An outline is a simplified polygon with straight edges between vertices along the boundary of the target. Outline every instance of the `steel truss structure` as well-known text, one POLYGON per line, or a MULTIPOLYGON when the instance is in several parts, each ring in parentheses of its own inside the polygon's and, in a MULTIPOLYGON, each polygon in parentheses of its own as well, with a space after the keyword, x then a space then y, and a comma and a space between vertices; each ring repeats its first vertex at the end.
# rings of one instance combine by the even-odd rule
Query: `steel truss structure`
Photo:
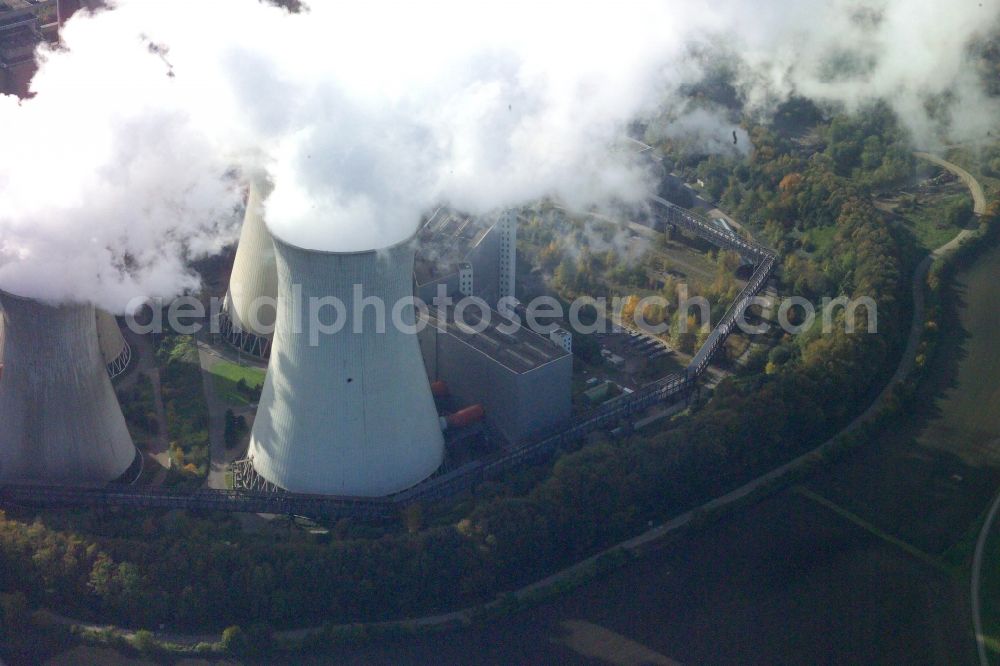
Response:
POLYGON ((224 339, 232 346, 250 355, 263 359, 269 358, 271 342, 269 338, 258 336, 252 333, 243 331, 229 316, 223 309, 219 314, 219 330, 224 339))
POLYGON ((131 349, 127 341, 125 341, 123 349, 119 356, 106 366, 109 376, 113 379, 125 372, 131 362, 132 354, 131 349))
POLYGON ((237 490, 243 490, 266 493, 285 493, 283 489, 268 481, 258 474, 254 468, 251 459, 242 459, 232 463, 230 467, 233 477, 233 487, 237 490))

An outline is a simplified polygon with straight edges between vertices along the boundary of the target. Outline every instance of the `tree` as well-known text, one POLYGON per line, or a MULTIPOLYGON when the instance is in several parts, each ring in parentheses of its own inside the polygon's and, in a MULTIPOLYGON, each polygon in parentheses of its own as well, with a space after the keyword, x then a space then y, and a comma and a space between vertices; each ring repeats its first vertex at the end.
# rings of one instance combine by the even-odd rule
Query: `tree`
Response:
POLYGON ((538 261, 543 270, 548 271, 554 270, 559 263, 562 255, 562 251, 557 241, 553 240, 546 246, 539 251, 538 261))
POLYGON ((234 625, 226 628, 223 632, 221 638, 221 646, 223 650, 231 654, 238 655, 246 654, 249 649, 249 640, 239 625, 234 625))
POLYGON ((796 172, 791 172, 784 176, 779 183, 779 190, 784 194, 789 197, 795 194, 802 182, 803 178, 801 174, 796 172))
POLYGON ((592 364, 597 362, 601 359, 600 354, 600 345, 594 336, 580 333, 574 331, 572 334, 573 339, 572 344, 573 354, 583 360, 592 364))
POLYGON ((944 222, 950 226, 961 227, 965 225, 971 217, 973 212, 973 208, 971 200, 965 195, 949 204, 945 210, 944 215, 944 222))
POLYGON ((403 511, 403 522, 408 532, 412 534, 419 532, 423 525, 423 506, 418 502, 412 502, 405 507, 403 511))
POLYGON ((148 630, 144 629, 140 629, 131 637, 130 642, 133 647, 140 652, 147 654, 153 651, 156 646, 156 642, 152 633, 148 630))
POLYGON ((662 198, 683 208, 692 208, 694 204, 694 199, 689 189, 675 176, 667 173, 661 181, 659 188, 658 193, 662 198))
POLYGON ((564 290, 571 290, 575 289, 577 281, 577 271, 576 264, 569 257, 565 257, 559 264, 555 271, 554 278, 557 286, 564 290))
POLYGON ((10 594, 0 594, 0 640, 10 641, 12 632, 18 630, 27 623, 29 614, 28 604, 25 595, 20 592, 10 594))
POLYGON ((238 444, 240 433, 238 427, 238 422, 232 409, 230 408, 226 410, 224 420, 224 441, 226 449, 232 449, 238 444))

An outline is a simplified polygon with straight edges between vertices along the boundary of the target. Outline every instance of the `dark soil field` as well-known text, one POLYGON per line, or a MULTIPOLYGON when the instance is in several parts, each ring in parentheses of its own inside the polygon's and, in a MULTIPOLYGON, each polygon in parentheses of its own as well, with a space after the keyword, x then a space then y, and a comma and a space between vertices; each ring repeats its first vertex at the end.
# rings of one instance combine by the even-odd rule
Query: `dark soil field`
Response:
POLYGON ((877 446, 858 452, 822 473, 810 485, 817 492, 926 552, 944 557, 950 565, 962 565, 974 541, 980 515, 1000 484, 1000 357, 995 348, 995 332, 1000 329, 1000 310, 995 305, 996 284, 1000 281, 1000 249, 989 252, 968 272, 959 277, 944 317, 942 353, 933 361, 929 380, 919 394, 920 409, 911 419, 886 432, 877 446))
POLYGON ((975 657, 969 626, 964 581, 952 578, 793 491, 787 491, 659 551, 606 578, 544 606, 482 628, 401 643, 341 650, 331 656, 304 661, 313 664, 344 663, 507 663, 717 664, 836 663, 967 663, 975 657))

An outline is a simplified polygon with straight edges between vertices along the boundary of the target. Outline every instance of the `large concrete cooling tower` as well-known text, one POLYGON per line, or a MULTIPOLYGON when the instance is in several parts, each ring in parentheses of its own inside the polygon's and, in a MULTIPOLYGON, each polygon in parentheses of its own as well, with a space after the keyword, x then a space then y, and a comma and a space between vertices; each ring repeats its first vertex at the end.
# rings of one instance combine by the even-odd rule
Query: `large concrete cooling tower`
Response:
MULTIPOLYGON (((411 301, 400 313, 404 328, 392 324, 392 308, 397 302, 414 294, 412 281, 414 253, 409 241, 380 251, 329 253, 300 249, 275 238, 279 292, 276 326, 269 367, 253 429, 248 456, 257 474, 269 483, 289 491, 354 496, 383 496, 410 487, 431 475, 443 460, 443 439, 414 329, 415 312, 411 301), (332 297, 342 303, 342 328, 335 333, 310 332, 309 313, 311 299, 332 297), (379 297, 385 304, 385 327, 380 332, 374 305, 355 312, 355 284, 362 285, 364 298, 379 297)), ((324 307, 317 319, 329 325, 335 320, 334 307, 324 307)))
POLYGON ((131 359, 131 350, 120 329, 114 316, 103 310, 97 310, 96 315, 97 336, 102 355, 109 375, 113 379, 125 371, 131 359))
POLYGON ((271 342, 275 316, 275 303, 277 295, 277 280, 274 249, 271 236, 263 220, 263 202, 272 187, 263 179, 255 179, 250 183, 245 216, 230 281, 223 308, 220 330, 229 342, 247 352, 262 357, 267 356, 271 342))
POLYGON ((0 378, 0 482, 41 482, 75 484, 99 484, 116 479, 127 471, 137 456, 105 367, 97 338, 94 307, 86 305, 49 306, 0 291, 0 305, 3 309, 3 338, 0 352, 3 368, 0 378))

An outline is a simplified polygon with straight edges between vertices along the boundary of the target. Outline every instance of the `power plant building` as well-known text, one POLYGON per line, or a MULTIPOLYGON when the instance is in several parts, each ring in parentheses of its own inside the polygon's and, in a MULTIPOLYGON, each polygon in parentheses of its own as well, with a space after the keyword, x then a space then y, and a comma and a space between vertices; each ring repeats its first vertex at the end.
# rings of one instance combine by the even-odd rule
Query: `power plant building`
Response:
POLYGON ((0 292, 0 306, 3 310, 0 343, 0 457, 0 482, 57 483, 83 485, 96 485, 119 479, 139 460, 109 378, 98 340, 94 307, 80 304, 54 306, 0 292))
POLYGON ((514 296, 517 217, 516 210, 504 211, 496 221, 475 218, 441 207, 422 226, 417 234, 418 247, 414 273, 417 296, 427 304, 432 304, 442 284, 447 295, 475 296, 494 306, 502 296, 514 296))
POLYGON ((275 253, 271 235, 265 224, 263 203, 270 191, 270 184, 255 178, 249 185, 245 215, 228 289, 220 316, 220 331, 231 344, 250 354, 263 358, 269 354, 275 321, 278 283, 275 265, 275 253))
POLYGON ((482 404, 487 423, 511 444, 521 443, 532 436, 567 422, 571 415, 572 354, 521 324, 512 334, 499 327, 510 323, 497 312, 491 310, 488 326, 479 307, 449 309, 444 315, 432 307, 426 315, 427 326, 420 331, 420 342, 428 374, 432 381, 445 381, 451 393, 465 404, 482 404))
POLYGON ((274 238, 278 285, 278 309, 268 370, 251 436, 248 458, 254 472, 266 485, 294 492, 355 496, 384 496, 412 487, 432 474, 444 460, 444 439, 417 341, 415 309, 412 304, 414 251, 410 241, 379 250, 344 253, 321 252, 299 248, 274 238), (312 305, 333 298, 345 305, 342 310, 312 305), (370 303, 374 296, 385 304, 385 321, 379 322, 378 308, 370 303), (325 329, 310 325, 312 311, 325 329), (356 298, 355 285, 362 285, 361 301, 356 298), (393 309, 402 326, 393 323, 393 309))
POLYGON ((0 3, 0 93, 17 95, 22 98, 27 96, 31 80, 36 70, 34 52, 37 45, 43 41, 42 23, 33 5, 23 1, 5 0, 0 3))
POLYGON ((498 251, 498 279, 497 284, 498 298, 515 298, 516 260, 517 226, 517 213, 510 208, 502 212, 495 228, 499 246, 498 251))
POLYGON ((440 207, 418 231, 419 248, 414 276, 417 295, 431 308, 420 335, 421 349, 429 379, 446 383, 454 396, 464 404, 483 404, 487 423, 511 443, 519 443, 542 431, 565 422, 571 414, 572 345, 568 333, 561 330, 546 339, 523 326, 511 335, 497 328, 507 320, 490 308, 490 326, 478 333, 471 332, 481 319, 479 307, 449 309, 443 319, 435 300, 440 288, 457 303, 464 297, 478 298, 480 306, 492 308, 501 298, 515 298, 518 211, 508 208, 490 223, 440 207))
POLYGON ((72 14, 81 9, 94 10, 106 5, 102 0, 0 0, 0 94, 12 94, 24 98, 28 96, 31 81, 38 67, 34 53, 37 46, 44 41, 54 44, 59 40, 58 29, 72 14))

